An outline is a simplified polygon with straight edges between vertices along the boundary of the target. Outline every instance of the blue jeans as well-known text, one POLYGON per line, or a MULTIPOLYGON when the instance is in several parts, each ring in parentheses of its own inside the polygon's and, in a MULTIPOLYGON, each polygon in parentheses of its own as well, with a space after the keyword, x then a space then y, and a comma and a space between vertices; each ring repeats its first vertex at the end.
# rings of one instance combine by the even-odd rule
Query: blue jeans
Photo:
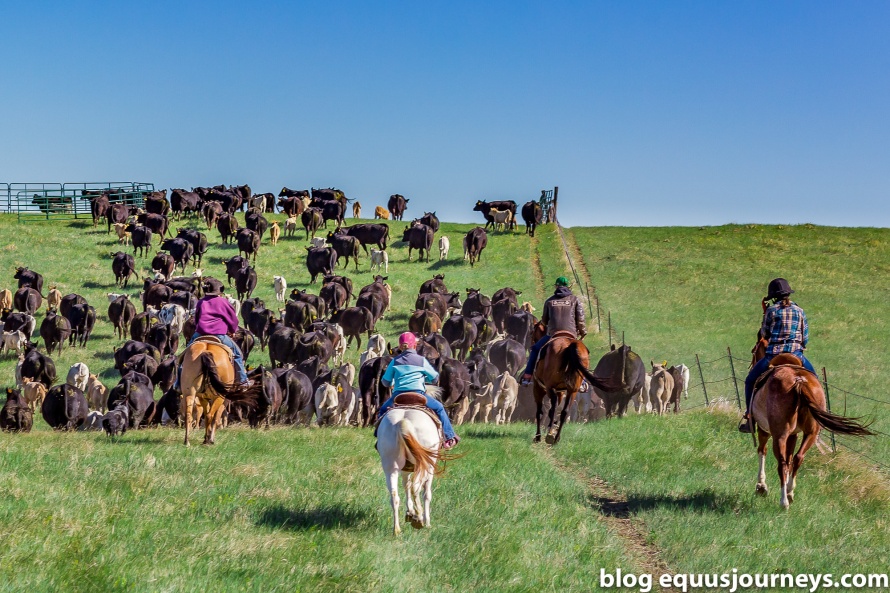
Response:
POLYGON ((534 368, 537 361, 541 349, 550 339, 550 335, 546 335, 541 338, 531 347, 529 357, 525 371, 525 373, 530 375, 533 374, 534 368))
MULTIPOLYGON (((221 342, 232 350, 235 365, 236 379, 236 383, 246 383, 248 379, 245 368, 242 352, 235 342, 227 335, 215 335, 221 342)), ((179 366, 175 387, 180 390, 181 365, 179 366)), ((192 344, 200 335, 195 333, 187 344, 186 348, 192 344)))
MULTIPOLYGON (((444 435, 446 439, 453 439, 456 435, 449 419, 445 411, 444 407, 439 401, 424 394, 426 398, 426 404, 436 415, 442 424, 444 435)), ((380 408, 378 415, 379 418, 389 409, 393 406, 393 400, 399 393, 394 393, 380 408)))
MULTIPOLYGON (((750 404, 754 389, 755 381, 768 369, 770 361, 778 354, 768 354, 753 366, 745 380, 746 411, 750 411, 750 404)), ((801 360, 803 366, 808 370, 816 374, 815 370, 811 363, 807 360, 801 351, 792 353, 801 360)))

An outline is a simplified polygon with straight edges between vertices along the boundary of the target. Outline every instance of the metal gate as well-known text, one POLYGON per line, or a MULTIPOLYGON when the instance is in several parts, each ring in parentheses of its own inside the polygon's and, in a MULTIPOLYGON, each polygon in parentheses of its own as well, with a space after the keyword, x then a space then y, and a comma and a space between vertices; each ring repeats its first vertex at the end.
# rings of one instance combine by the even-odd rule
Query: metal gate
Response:
POLYGON ((154 184, 137 182, 78 182, 74 183, 6 183, 0 185, 0 199, 4 199, 0 206, 5 212, 17 214, 19 222, 24 222, 40 220, 73 219, 92 218, 89 197, 101 193, 107 195, 110 201, 143 207, 145 195, 154 191, 154 184))
POLYGON ((543 223, 552 223, 557 221, 556 213, 557 211, 558 187, 554 187, 554 190, 541 190, 541 195, 538 202, 542 209, 543 215, 542 217, 543 223))

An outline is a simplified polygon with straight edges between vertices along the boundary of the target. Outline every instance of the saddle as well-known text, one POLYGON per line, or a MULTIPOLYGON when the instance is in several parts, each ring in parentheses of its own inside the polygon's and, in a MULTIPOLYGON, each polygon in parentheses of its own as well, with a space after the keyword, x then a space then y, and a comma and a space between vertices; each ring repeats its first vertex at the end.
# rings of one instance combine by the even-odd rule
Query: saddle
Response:
MULTIPOLYGON (((218 338, 212 335, 204 335, 195 339, 194 343, 201 342, 215 345, 222 349, 227 355, 231 364, 234 364, 234 352, 218 338)), ((183 351, 177 358, 177 363, 181 366, 185 352, 183 351)))
POLYGON ((778 355, 771 360, 768 369, 757 378, 754 384, 751 401, 749 409, 753 410, 755 401, 761 388, 776 371, 778 368, 788 368, 796 370, 802 370, 814 376, 818 379, 818 375, 816 375, 802 365, 797 357, 790 354, 784 353, 778 355))
MULTIPOLYGON (((397 395, 393 401, 393 406, 386 411, 375 423, 375 436, 378 427, 383 418, 390 412, 395 409, 412 409, 422 411, 428 415, 433 421, 438 431, 440 442, 445 440, 441 422, 434 412, 426 405, 426 396, 420 393, 414 392, 407 392, 397 395)), ((406 459, 405 465, 401 471, 414 472, 414 466, 412 462, 406 459)))

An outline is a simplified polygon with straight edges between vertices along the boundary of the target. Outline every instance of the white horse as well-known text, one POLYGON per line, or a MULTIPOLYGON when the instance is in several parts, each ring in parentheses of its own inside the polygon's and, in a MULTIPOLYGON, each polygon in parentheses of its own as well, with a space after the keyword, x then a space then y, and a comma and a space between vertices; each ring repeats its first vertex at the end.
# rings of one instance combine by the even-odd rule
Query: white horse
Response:
POLYGON ((377 431, 377 447, 387 487, 390 493, 394 524, 394 535, 400 535, 399 514, 400 499, 398 479, 401 472, 406 495, 406 519, 416 528, 429 527, 433 477, 440 472, 437 468, 439 457, 440 438, 438 428, 432 419, 423 411, 409 408, 393 408, 383 416, 377 431), (413 463, 413 471, 404 471, 406 462, 413 463), (421 504, 421 491, 424 495, 421 504))

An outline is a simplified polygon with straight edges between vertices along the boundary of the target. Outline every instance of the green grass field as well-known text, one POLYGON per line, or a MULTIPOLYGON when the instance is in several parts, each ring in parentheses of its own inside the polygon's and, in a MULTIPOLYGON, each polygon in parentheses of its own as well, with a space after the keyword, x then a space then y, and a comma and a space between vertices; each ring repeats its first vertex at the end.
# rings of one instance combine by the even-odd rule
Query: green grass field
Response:
MULTIPOLYGON (((556 449, 531 444, 531 426, 461 426, 463 457, 448 464, 448 473, 434 484, 431 529, 392 538, 389 503, 370 432, 357 429, 224 429, 213 448, 181 447, 181 433, 173 429, 132 431, 114 441, 95 433, 53 434, 40 418, 31 434, 0 434, 0 476, 6 492, 0 510, 0 570, 4 591, 167 591, 589 591, 597 588, 600 568, 640 572, 652 568, 638 548, 645 545, 669 571, 887 572, 889 552, 890 481, 868 461, 842 448, 838 455, 810 452, 800 474, 796 501, 787 513, 779 508, 774 460, 768 466, 769 498, 753 496, 757 459, 749 437, 734 432, 738 412, 727 406, 664 417, 642 416, 568 427, 556 449), (640 542, 618 526, 594 483, 623 500, 640 542)), ((885 299, 889 268, 887 229, 727 226, 712 228, 566 228, 567 240, 617 329, 644 358, 694 364, 695 353, 708 361, 725 355, 727 346, 745 360, 760 319, 759 302, 768 281, 779 274, 789 279, 810 319, 811 359, 844 389, 886 401, 885 299)), ((56 361, 61 377, 74 362, 85 362, 111 386, 116 382, 110 353, 117 344, 107 320, 105 292, 115 292, 109 254, 118 250, 114 237, 83 222, 18 224, 13 217, 0 217, 0 266, 11 289, 14 266, 25 265, 44 274, 47 287, 83 294, 100 314, 93 340, 86 349, 68 348, 56 361)), ((518 233, 492 233, 481 263, 474 268, 461 261, 460 237, 474 225, 443 224, 453 246, 447 262, 406 262, 407 250, 397 245, 389 249, 394 308, 377 328, 391 340, 405 328, 420 283, 440 272, 451 289, 515 287, 539 309, 554 276, 567 274, 567 263, 553 227, 542 227, 533 241, 518 233)), ((258 296, 273 303, 272 275, 284 274, 290 287, 308 287, 302 234, 260 251, 258 296)), ((890 406, 848 396, 847 414, 874 416, 878 430, 890 433, 890 406)), ((213 230, 204 274, 224 277, 221 261, 238 252, 221 246, 213 230)), ((879 460, 890 459, 888 438, 845 442, 879 460)), ((587 338, 594 360, 608 348, 605 331, 587 338)), ((358 287, 372 280, 366 257, 350 274, 358 287)), ((705 367, 706 381, 729 375, 728 359, 705 367)), ((7 385, 13 382, 14 356, 5 355, 0 370, 7 385)), ((712 397, 736 398, 727 382, 713 385, 712 397)), ((257 348, 248 362, 258 365, 269 358, 257 348)), ((693 389, 687 407, 703 402, 700 389, 693 389)), ((404 223, 393 222, 392 235, 400 237, 404 223)), ((742 378, 748 366, 738 362, 736 371, 742 378)), ((843 398, 832 394, 836 411, 843 398)))

